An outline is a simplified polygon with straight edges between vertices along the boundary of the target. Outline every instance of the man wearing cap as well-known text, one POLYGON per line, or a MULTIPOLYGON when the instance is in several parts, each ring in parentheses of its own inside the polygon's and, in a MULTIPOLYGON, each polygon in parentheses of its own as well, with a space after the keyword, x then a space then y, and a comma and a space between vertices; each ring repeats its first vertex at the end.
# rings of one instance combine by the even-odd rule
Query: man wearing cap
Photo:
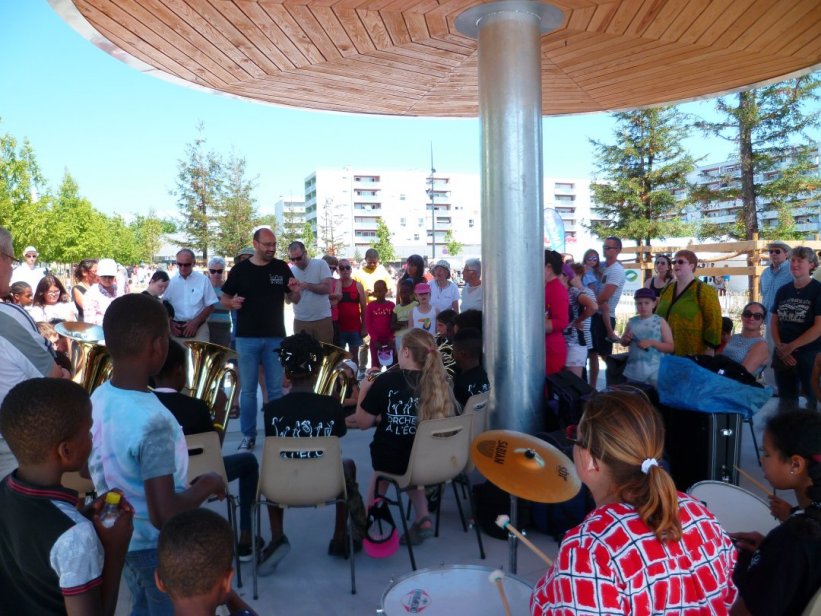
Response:
POLYGON ((192 339, 204 342, 210 342, 210 332, 207 320, 213 311, 216 304, 219 300, 208 278, 204 275, 193 270, 195 263, 195 255, 191 249, 182 249, 176 255, 176 263, 179 273, 171 279, 163 298, 174 306, 175 316, 171 323, 171 335, 181 342, 186 339, 192 339))
POLYGON ((461 291, 461 299, 460 310, 463 312, 470 309, 483 310, 483 289, 481 281, 481 261, 477 258, 471 258, 466 260, 462 271, 462 276, 465 283, 461 291))
MULTIPOLYGON (((9 390, 20 382, 33 378, 42 377, 70 378, 70 374, 55 363, 54 357, 30 316, 20 307, 10 303, 0 302, 0 402, 2 402, 9 390)), ((13 263, 15 262, 12 235, 4 228, 0 227, 0 297, 8 296, 13 263)), ((4 440, 0 437, 0 476, 4 477, 18 465, 4 440)))
POLYGON ((123 294, 116 281, 117 271, 117 263, 112 259, 107 258, 100 260, 97 264, 97 275, 98 281, 89 288, 84 297, 84 321, 102 326, 103 317, 109 305, 118 297, 123 294))
POLYGON ((449 262, 445 260, 439 260, 435 265, 432 272, 434 276, 431 286, 431 303, 436 310, 437 314, 447 309, 451 309, 458 314, 459 310, 459 291, 457 285, 450 280, 451 276, 451 272, 449 262))
MULTIPOLYGON (((793 278, 790 269, 789 259, 791 247, 783 241, 773 241, 767 247, 770 262, 768 267, 762 272, 759 284, 760 288, 761 302, 769 313, 773 310, 776 292, 783 286, 792 282, 793 278)), ((768 366, 764 372, 764 378, 766 383, 774 387, 775 381, 772 368, 768 366)), ((765 339, 772 353, 774 342, 772 338, 770 326, 768 324, 765 331, 765 339)))
POLYGON ((318 341, 332 344, 334 339, 333 323, 329 295, 333 287, 333 279, 329 265, 325 260, 317 258, 311 259, 308 255, 304 244, 299 241, 293 241, 288 248, 289 259, 292 263, 291 270, 294 276, 299 282, 301 293, 301 300, 293 307, 294 317, 293 329, 294 333, 306 332, 318 341))
POLYGON ((35 291, 41 279, 45 276, 45 269, 37 266, 37 261, 38 253, 35 247, 31 246, 27 246, 24 251, 24 259, 22 263, 14 269, 11 279, 11 284, 18 282, 26 282, 35 291))

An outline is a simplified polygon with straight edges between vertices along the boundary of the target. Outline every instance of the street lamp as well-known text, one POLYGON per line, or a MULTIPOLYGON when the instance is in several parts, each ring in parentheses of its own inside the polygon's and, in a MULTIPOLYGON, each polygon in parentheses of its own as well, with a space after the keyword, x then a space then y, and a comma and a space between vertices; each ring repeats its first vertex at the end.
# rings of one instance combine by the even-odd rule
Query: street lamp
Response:
POLYGON ((430 199, 431 219, 431 233, 432 255, 432 260, 434 263, 436 258, 435 219, 435 204, 434 197, 435 193, 434 189, 435 181, 435 174, 436 170, 433 166, 433 159, 432 142, 431 144, 431 173, 427 180, 427 186, 428 184, 427 193, 430 199))

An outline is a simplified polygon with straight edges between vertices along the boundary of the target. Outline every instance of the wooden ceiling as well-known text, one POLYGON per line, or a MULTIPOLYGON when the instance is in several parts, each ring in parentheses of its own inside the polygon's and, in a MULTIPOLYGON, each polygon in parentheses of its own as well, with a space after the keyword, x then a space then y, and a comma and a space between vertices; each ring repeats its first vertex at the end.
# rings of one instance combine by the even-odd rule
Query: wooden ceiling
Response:
MULTIPOLYGON (((61 15, 102 49, 145 70, 154 70, 206 89, 279 105, 349 112, 413 116, 474 116, 478 115, 477 42, 457 32, 453 21, 467 8, 483 3, 479 0, 49 0, 61 15)), ((817 0, 556 0, 551 3, 565 11, 565 21, 559 29, 541 37, 543 114, 553 115, 614 110, 685 100, 734 90, 821 66, 821 2, 817 0)))

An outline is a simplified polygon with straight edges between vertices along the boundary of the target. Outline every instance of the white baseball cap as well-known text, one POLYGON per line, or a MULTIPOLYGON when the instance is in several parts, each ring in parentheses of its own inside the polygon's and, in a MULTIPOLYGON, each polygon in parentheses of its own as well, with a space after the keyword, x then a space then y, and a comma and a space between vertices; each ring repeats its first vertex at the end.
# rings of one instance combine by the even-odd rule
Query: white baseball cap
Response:
POLYGON ((39 254, 37 250, 34 246, 27 246, 23 252, 23 256, 30 253, 34 253, 36 255, 38 255, 39 254))
POLYGON ((117 265, 114 260, 109 258, 99 260, 97 267, 97 276, 117 276, 117 265))

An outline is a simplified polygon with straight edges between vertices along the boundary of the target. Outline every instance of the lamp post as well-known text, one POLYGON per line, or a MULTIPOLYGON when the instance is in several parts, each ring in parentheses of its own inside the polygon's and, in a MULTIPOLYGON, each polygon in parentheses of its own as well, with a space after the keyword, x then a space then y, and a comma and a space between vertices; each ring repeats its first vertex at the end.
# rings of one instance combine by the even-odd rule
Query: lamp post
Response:
POLYGON ((431 234, 432 256, 432 260, 434 263, 436 258, 435 217, 435 203, 434 199, 435 193, 435 173, 436 171, 433 165, 433 161, 432 142, 431 145, 431 173, 427 180, 428 187, 427 192, 430 200, 431 218, 431 234))

